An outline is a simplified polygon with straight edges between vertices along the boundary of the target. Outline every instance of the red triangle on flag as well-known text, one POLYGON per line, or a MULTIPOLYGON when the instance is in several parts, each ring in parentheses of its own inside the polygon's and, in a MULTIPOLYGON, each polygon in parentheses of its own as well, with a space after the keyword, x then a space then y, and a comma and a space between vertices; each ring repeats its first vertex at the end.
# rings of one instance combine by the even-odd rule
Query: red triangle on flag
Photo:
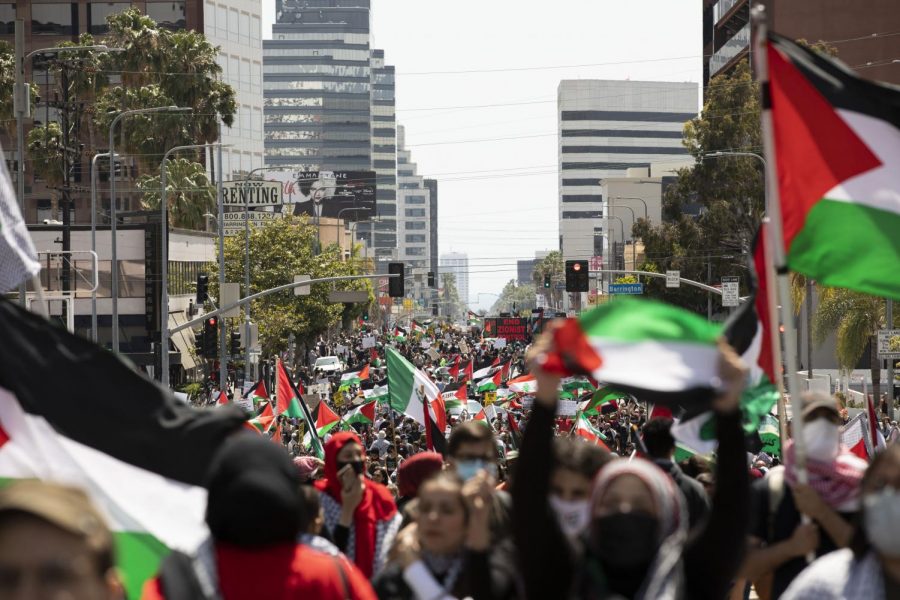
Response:
POLYGON ((464 384, 459 387, 455 393, 455 398, 465 402, 468 398, 468 393, 467 386, 468 385, 464 384))
POLYGON ((320 401, 318 408, 318 413, 316 423, 316 428, 317 430, 330 424, 340 420, 339 416, 331 410, 329 406, 324 401, 320 401))
POLYGON ((360 380, 369 379, 369 364, 367 363, 361 371, 359 371, 358 377, 360 380))
POLYGON ((219 394, 217 400, 217 405, 223 405, 228 404, 229 401, 227 396, 224 391, 219 391, 219 394))
POLYGON ((372 401, 364 404, 360 407, 360 413, 369 420, 373 423, 375 422, 375 415, 376 401, 372 401))
POLYGON ((276 403, 275 414, 281 414, 288 410, 292 399, 296 398, 290 378, 281 360, 276 360, 276 403))

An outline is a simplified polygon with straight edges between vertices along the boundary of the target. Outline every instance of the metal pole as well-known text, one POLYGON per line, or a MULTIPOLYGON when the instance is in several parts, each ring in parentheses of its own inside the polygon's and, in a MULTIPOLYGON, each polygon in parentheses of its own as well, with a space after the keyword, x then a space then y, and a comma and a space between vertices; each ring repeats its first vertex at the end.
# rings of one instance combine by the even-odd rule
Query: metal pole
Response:
MULTIPOLYGON (((96 238, 96 214, 97 192, 97 170, 96 163, 98 158, 109 157, 109 152, 96 154, 92 157, 91 166, 91 249, 96 253, 97 249, 96 238)), ((97 291, 95 287, 91 294, 91 338, 94 343, 98 343, 97 297, 97 291)), ((99 273, 95 273, 95 277, 99 277, 99 273)))
MULTIPOLYGON (((894 359, 890 358, 887 361, 888 408, 887 411, 891 421, 894 420, 894 359)), ((893 329, 893 299, 887 297, 886 302, 885 313, 886 329, 893 329)))
MULTIPOLYGON (((224 210, 223 195, 224 171, 222 153, 222 145, 217 145, 218 178, 217 184, 218 227, 219 231, 219 287, 220 305, 222 292, 225 282, 224 232, 224 210)), ((226 329, 223 320, 220 327, 219 337, 220 353, 220 370, 219 375, 220 391, 224 392, 226 387, 227 367, 227 360, 226 356, 227 348, 226 329)), ((221 121, 218 126, 219 140, 222 135, 221 121)))
POLYGON ((160 168, 161 178, 160 212, 161 224, 161 276, 160 323, 161 337, 160 341, 161 353, 161 384, 165 387, 169 387, 170 375, 169 370, 168 297, 167 283, 168 273, 168 232, 166 183, 167 173, 166 163, 170 154, 180 150, 204 148, 214 146, 219 146, 219 144, 197 144, 195 145, 185 145, 173 147, 164 153, 160 168))
POLYGON ((648 206, 645 200, 641 198, 637 197, 613 197, 609 200, 635 200, 639 201, 643 204, 645 211, 645 219, 649 220, 648 211, 648 206))
MULTIPOLYGON (((30 113, 30 90, 24 82, 25 64, 24 19, 15 19, 15 58, 16 64, 14 98, 14 109, 16 122, 17 138, 17 198, 21 214, 25 219, 25 153, 24 120, 30 113)), ((19 285, 19 301, 23 308, 26 304, 26 284, 19 285)))
MULTIPOLYGON (((707 315, 708 321, 712 321, 712 297, 709 293, 707 296, 707 315)), ((711 284, 711 279, 712 275, 711 268, 711 259, 708 255, 707 260, 707 284, 711 284)))

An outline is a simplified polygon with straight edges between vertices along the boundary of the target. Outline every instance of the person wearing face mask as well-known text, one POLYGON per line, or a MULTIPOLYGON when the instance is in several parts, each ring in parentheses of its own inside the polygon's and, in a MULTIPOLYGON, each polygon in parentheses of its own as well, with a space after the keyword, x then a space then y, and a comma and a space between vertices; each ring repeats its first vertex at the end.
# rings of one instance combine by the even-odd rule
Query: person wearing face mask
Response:
POLYGON ((838 550, 819 558, 797 576, 782 596, 786 600, 886 600, 900 597, 900 446, 893 445, 877 455, 869 466, 861 484, 861 518, 857 519, 854 535, 849 548, 838 550))
POLYGON ((380 600, 451 600, 457 598, 473 598, 477 600, 501 600, 513 597, 514 566, 509 556, 509 544, 492 544, 488 526, 491 495, 490 479, 485 470, 463 483, 455 473, 447 471, 439 474, 424 482, 419 491, 415 521, 398 535, 390 563, 372 583, 380 600))
POLYGON ((808 484, 799 483, 793 443, 785 444, 785 466, 770 469, 765 478, 755 482, 751 496, 754 504, 749 551, 741 574, 753 581, 763 597, 778 599, 794 578, 807 566, 806 555, 813 552, 817 557, 848 545, 852 537, 852 523, 859 510, 860 485, 867 463, 840 446, 840 431, 841 417, 834 399, 821 394, 807 393, 804 397, 802 434, 807 455, 808 484), (804 523, 801 515, 807 516, 811 522, 804 523))
POLYGON ((393 496, 384 486, 366 478, 363 473, 365 469, 363 447, 355 432, 341 432, 332 436, 325 446, 324 478, 315 482, 315 487, 320 491, 325 522, 323 534, 330 538, 339 549, 346 554, 365 575, 370 578, 380 570, 385 563, 388 551, 400 527, 401 517, 397 511, 393 496))
MULTIPOLYGON (((571 561, 563 535, 547 536, 539 545, 529 544, 525 530, 534 525, 523 519, 537 509, 527 506, 537 495, 549 495, 549 469, 544 467, 544 473, 529 471, 528 487, 514 488, 516 541, 525 594, 528 599, 559 597, 641 600, 687 598, 724 598, 740 565, 748 505, 748 486, 739 404, 747 370, 732 348, 720 341, 719 374, 723 390, 712 402, 718 440, 717 485, 708 519, 687 538, 687 518, 682 498, 668 474, 644 459, 614 460, 599 471, 591 495, 588 523, 581 535, 585 555, 571 561)), ((546 334, 535 343, 529 355, 529 364, 538 386, 533 412, 520 451, 521 465, 541 463, 529 454, 542 447, 531 438, 548 438, 556 408, 559 377, 541 370, 540 357, 552 347, 553 323, 546 334)))
MULTIPOLYGON (((499 474, 498 461, 498 452, 492 430, 478 421, 466 421, 455 428, 449 437, 447 461, 449 468, 457 473, 463 481, 468 481, 481 472, 486 473, 495 486, 499 474)), ((491 496, 490 522, 491 532, 494 539, 501 540, 509 537, 512 506, 512 499, 506 491, 495 490, 491 496)))

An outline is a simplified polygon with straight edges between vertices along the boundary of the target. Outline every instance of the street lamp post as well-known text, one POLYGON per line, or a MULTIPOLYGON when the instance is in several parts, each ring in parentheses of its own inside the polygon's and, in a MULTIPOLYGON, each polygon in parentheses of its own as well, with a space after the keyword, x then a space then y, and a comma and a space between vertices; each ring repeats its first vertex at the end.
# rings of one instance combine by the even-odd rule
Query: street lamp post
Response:
MULTIPOLYGON (((636 246, 633 234, 631 237, 632 243, 633 257, 632 268, 636 270, 636 246)), ((610 205, 610 211, 613 208, 624 208, 630 211, 632 215, 633 219, 633 225, 636 221, 636 216, 634 212, 630 207, 622 205, 620 206, 614 206, 610 205)), ((624 223, 623 225, 623 236, 624 234, 624 223)), ((625 242, 623 237, 623 239, 623 245, 625 242)), ((613 218, 618 218, 617 216, 613 218)))
MULTIPOLYGON (((336 223, 336 242, 340 249, 340 234, 341 216, 344 212, 353 211, 368 211, 369 209, 365 207, 347 207, 349 208, 340 209, 337 216, 336 223)), ((351 240, 351 252, 352 250, 352 238, 351 240)))
POLYGON ((611 197, 610 200, 635 200, 639 201, 643 204, 644 208, 644 215, 645 219, 649 220, 648 213, 648 206, 645 200, 641 198, 637 197, 611 197))
POLYGON ((168 344, 169 340, 168 329, 168 290, 167 286, 168 270, 168 233, 166 179, 167 171, 166 165, 169 155, 177 151, 220 146, 220 143, 175 146, 164 153, 160 168, 161 189, 160 202, 161 232, 161 270, 160 323, 161 373, 160 381, 164 388, 169 388, 169 353, 168 344))
MULTIPOLYGON (((91 247, 95 254, 97 250, 96 239, 96 224, 97 182, 96 163, 98 158, 109 158, 109 152, 96 154, 92 157, 91 166, 91 247)), ((94 343, 98 343, 97 299, 97 290, 96 286, 91 295, 91 338, 94 343)))
POLYGON ((116 182, 115 167, 114 135, 115 127, 119 120, 127 116, 164 112, 188 112, 192 110, 188 107, 167 106, 161 107, 128 110, 119 112, 113 119, 110 125, 109 131, 110 181, 110 210, 111 232, 111 289, 112 311, 112 350, 114 354, 119 354, 118 290, 117 253, 117 217, 115 183, 116 182))

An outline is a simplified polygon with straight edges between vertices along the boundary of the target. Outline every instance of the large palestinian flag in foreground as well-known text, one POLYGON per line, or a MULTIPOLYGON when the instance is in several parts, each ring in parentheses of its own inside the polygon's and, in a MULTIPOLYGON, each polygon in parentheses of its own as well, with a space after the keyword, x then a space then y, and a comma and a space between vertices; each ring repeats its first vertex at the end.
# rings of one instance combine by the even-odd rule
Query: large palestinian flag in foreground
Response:
POLYGON ((642 299, 622 298, 584 313, 577 319, 568 319, 554 333, 554 349, 546 354, 544 369, 563 375, 585 374, 625 392, 633 392, 640 400, 664 404, 678 403, 688 408, 690 404, 708 405, 717 379, 717 339, 721 332, 721 326, 680 308, 660 302, 642 299))
POLYGON ((115 534, 119 566, 124 576, 129 598, 138 598, 143 581, 155 574, 161 559, 173 548, 192 552, 208 534, 204 524, 206 493, 202 485, 207 466, 222 439, 243 427, 247 415, 234 404, 207 410, 194 409, 175 400, 173 396, 118 360, 112 353, 67 332, 9 302, 0 299, 0 468, 2 482, 25 478, 36 478, 76 486, 86 491, 103 514, 115 534))
POLYGON ((900 277, 896 277, 900 258, 900 92, 900 88, 861 79, 840 62, 801 47, 781 36, 770 34, 766 50, 774 150, 778 176, 778 184, 788 266, 826 286, 843 287, 875 295, 900 299, 900 277))

